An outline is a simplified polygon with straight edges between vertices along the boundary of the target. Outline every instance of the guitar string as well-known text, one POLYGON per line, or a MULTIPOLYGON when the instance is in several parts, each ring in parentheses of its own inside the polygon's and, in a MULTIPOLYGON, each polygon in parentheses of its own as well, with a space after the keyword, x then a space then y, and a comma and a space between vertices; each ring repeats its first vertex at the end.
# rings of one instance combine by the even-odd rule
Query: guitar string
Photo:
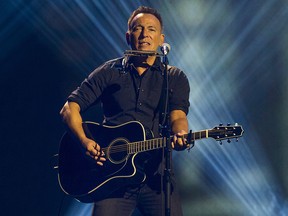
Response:
MULTIPOLYGON (((163 139, 161 138, 158 138, 149 140, 135 142, 129 143, 127 143, 119 145, 103 148, 102 150, 106 152, 107 152, 109 148, 111 150, 108 152, 112 153, 125 152, 123 151, 129 152, 129 150, 133 153, 150 150, 155 149, 162 147, 163 143, 161 143, 163 139), (161 141, 160 143, 158 142, 161 141), (155 143, 156 141, 156 145, 155 143), (130 146, 130 150, 129 148, 130 146)), ((204 130, 202 131, 195 132, 194 131, 193 136, 194 134, 193 140, 194 141, 201 138, 201 133, 206 131, 204 130), (198 134, 197 138, 195 135, 198 134)), ((182 136, 187 138, 188 134, 186 134, 182 136)))
POLYGON ((102 148, 102 150, 106 152, 110 149, 109 153, 115 153, 124 151, 128 151, 129 146, 131 147, 132 153, 134 149, 137 150, 144 150, 142 151, 153 149, 162 147, 162 143, 160 142, 159 144, 159 141, 162 141, 162 138, 158 138, 158 139, 149 140, 136 142, 131 143, 127 143, 119 145, 108 147, 102 148), (156 141, 156 145, 155 143, 156 141))
MULTIPOLYGON (((111 153, 115 153, 122 152, 124 151, 133 153, 150 150, 155 149, 162 147, 163 143, 162 144, 163 139, 161 138, 155 138, 157 139, 153 139, 142 141, 134 142, 130 143, 126 143, 119 145, 108 147, 102 148, 103 151, 107 152, 109 148, 110 152, 111 153), (158 142, 161 141, 160 143, 158 142)), ((207 131, 205 130, 201 131, 200 131, 192 133, 194 135, 192 140, 190 141, 194 141, 202 138, 202 133, 207 131)), ((182 136, 187 138, 188 134, 186 134, 182 136)), ((206 133, 204 137, 208 137, 206 135, 206 133)))
MULTIPOLYGON (((128 143, 123 144, 114 146, 108 147, 103 148, 102 150, 106 152, 107 152, 109 148, 111 150, 108 152, 112 153, 125 152, 123 151, 129 152, 129 150, 133 153, 150 150, 155 149, 162 147, 163 147, 163 139, 161 138, 157 138, 155 139, 147 140, 143 141, 128 143), (160 143, 158 142, 161 141, 160 143)), ((201 133, 199 130, 199 137, 201 137, 201 133)), ((198 138, 194 137, 193 140, 200 139, 198 138)), ((183 137, 185 137, 184 135, 183 137)), ((195 136, 195 133, 194 134, 195 136)))

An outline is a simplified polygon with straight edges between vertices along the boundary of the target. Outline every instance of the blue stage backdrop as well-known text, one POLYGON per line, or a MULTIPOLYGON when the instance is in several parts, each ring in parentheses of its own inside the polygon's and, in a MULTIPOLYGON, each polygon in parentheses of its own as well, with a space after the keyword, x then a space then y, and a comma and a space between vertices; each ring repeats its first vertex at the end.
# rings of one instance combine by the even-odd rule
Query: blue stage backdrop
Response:
MULTIPOLYGON (((184 215, 209 216, 223 215, 244 216, 281 216, 288 215, 287 197, 288 193, 288 177, 287 173, 288 155, 287 135, 288 121, 288 5, 286 0, 243 0, 239 1, 209 0, 171 0, 163 1, 141 0, 134 1, 122 0, 117 1, 97 0, 61 0, 57 1, 40 0, 10 0, 0 2, 0 96, 1 106, 0 119, 1 149, 0 182, 1 200, 0 215, 88 215, 92 205, 79 203, 71 198, 65 196, 58 185, 53 155, 58 152, 59 141, 65 129, 59 116, 59 111, 67 97, 94 68, 109 59, 119 57, 129 48, 126 43, 127 20, 131 12, 141 5, 156 7, 163 16, 165 39, 171 46, 169 56, 170 64, 180 67, 187 74, 191 88, 189 117, 189 126, 194 131, 212 128, 220 123, 241 124, 245 131, 243 136, 237 143, 235 139, 230 143, 223 141, 222 145, 212 139, 198 140, 189 152, 175 152, 173 156, 182 199, 184 215)), ((94 111, 85 114, 85 120, 100 121, 95 115, 100 110, 96 107, 94 111)))

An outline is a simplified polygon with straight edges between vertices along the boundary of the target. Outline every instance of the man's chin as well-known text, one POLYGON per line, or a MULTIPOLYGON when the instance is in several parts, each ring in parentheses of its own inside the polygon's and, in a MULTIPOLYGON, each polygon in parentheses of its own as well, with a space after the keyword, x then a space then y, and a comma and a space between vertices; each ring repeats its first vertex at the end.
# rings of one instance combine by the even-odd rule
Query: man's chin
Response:
POLYGON ((138 51, 144 51, 151 52, 155 52, 158 50, 153 49, 150 47, 141 47, 136 50, 138 51))

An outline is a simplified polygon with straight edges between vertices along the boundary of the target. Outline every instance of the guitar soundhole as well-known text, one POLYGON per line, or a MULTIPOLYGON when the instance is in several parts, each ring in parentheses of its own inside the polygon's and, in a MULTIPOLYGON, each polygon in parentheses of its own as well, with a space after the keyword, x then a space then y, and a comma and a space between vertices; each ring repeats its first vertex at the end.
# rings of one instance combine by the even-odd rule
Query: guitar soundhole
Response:
POLYGON ((127 143, 129 143, 129 141, 127 139, 123 138, 119 138, 115 140, 108 146, 107 157, 112 163, 117 164, 124 162, 127 158, 128 154, 127 151, 127 147, 128 149, 127 143))

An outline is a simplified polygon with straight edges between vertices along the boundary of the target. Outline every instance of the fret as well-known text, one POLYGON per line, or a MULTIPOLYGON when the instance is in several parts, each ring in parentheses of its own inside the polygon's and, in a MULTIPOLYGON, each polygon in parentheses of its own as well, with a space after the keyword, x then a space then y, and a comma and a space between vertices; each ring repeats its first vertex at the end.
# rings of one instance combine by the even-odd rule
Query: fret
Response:
POLYGON ((137 152, 136 151, 136 143, 131 143, 133 146, 133 153, 137 152))
POLYGON ((140 148, 142 148, 141 141, 139 141, 138 144, 138 152, 141 152, 142 149, 140 148))
POLYGON ((201 132, 197 132, 193 133, 195 134, 195 139, 194 140, 200 139, 199 138, 199 133, 201 132))

